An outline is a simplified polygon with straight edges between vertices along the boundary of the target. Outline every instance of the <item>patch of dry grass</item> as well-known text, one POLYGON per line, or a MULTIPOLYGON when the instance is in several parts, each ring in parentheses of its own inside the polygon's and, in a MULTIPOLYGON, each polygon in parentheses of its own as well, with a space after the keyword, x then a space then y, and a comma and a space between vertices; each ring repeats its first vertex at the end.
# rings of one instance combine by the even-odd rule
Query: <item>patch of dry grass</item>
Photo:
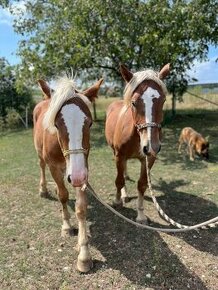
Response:
MULTIPOLYGON (((6 134, 0 137, 0 158, 1 162, 0 173, 1 179, 0 224, 0 284, 2 290, 27 289, 42 289, 81 290, 92 289, 139 290, 145 289, 163 290, 167 289, 180 290, 186 289, 215 290, 218 284, 217 273, 218 269, 217 250, 218 233, 216 229, 212 230, 169 235, 161 233, 155 233, 136 228, 119 219, 101 205, 89 194, 88 224, 89 228, 91 253, 94 261, 94 269, 88 274, 82 275, 76 271, 75 264, 77 256, 76 246, 77 242, 77 236, 65 240, 61 238, 61 217, 60 206, 54 191, 54 185, 49 174, 49 186, 52 191, 52 197, 49 201, 38 197, 39 170, 37 160, 32 141, 32 132, 29 130, 6 134)), ((218 200, 217 192, 218 184, 217 174, 218 148, 218 136, 217 111, 207 110, 199 112, 189 110, 179 114, 174 120, 163 127, 164 139, 161 152, 152 170, 152 181, 159 203, 170 216, 182 223, 193 224, 215 216, 218 212, 217 208, 218 200), (210 136, 211 145, 210 149, 211 159, 207 162, 197 158, 195 162, 191 162, 186 155, 178 155, 176 143, 180 131, 183 126, 190 125, 210 136)), ((92 148, 89 162, 90 170, 90 183, 97 193, 107 202, 111 204, 114 198, 115 190, 115 166, 111 150, 106 144, 104 136, 104 123, 102 119, 94 124, 92 130, 92 148)), ((129 160, 128 165, 132 182, 126 182, 132 200, 120 211, 126 216, 134 220, 136 216, 135 206, 137 194, 136 187, 139 169, 139 163, 135 160, 129 160)), ((146 214, 151 218, 153 225, 165 224, 158 215, 147 192, 145 199, 146 214)), ((74 207, 75 201, 74 192, 71 188, 69 207, 72 215, 72 224, 77 228, 77 223, 74 217, 74 207)), ((103 99, 101 106, 105 107, 112 99, 103 99)), ((99 116, 103 116, 105 111, 100 111, 99 116)))

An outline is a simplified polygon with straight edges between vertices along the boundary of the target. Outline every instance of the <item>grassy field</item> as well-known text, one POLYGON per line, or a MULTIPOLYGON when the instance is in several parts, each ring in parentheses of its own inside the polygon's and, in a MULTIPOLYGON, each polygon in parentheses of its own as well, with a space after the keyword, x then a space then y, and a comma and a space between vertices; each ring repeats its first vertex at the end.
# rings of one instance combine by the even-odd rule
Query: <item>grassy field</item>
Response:
MULTIPOLYGON (((151 232, 134 227, 119 219, 102 206, 89 194, 88 220, 91 251, 94 262, 94 269, 88 274, 82 275, 75 270, 77 236, 65 240, 61 238, 61 218, 60 205, 55 194, 53 181, 48 173, 49 187, 51 191, 51 196, 50 200, 41 199, 38 194, 39 171, 38 164, 32 141, 32 129, 24 131, 5 133, 0 136, 0 187, 1 191, 0 212, 0 285, 2 290, 11 289, 28 289, 33 290, 44 289, 79 290, 112 289, 182 290, 189 289, 195 290, 217 289, 218 281, 218 266, 217 251, 218 233, 216 229, 197 231, 180 234, 167 234, 151 232)), ((158 158, 152 170, 152 182, 155 189, 158 201, 169 216, 182 223, 190 225, 209 219, 218 215, 217 203, 218 171, 218 111, 215 107, 206 109, 199 106, 192 101, 192 105, 183 103, 178 106, 178 115, 174 120, 166 122, 163 129, 164 137, 162 149, 158 158), (210 158, 209 163, 198 158, 192 163, 186 155, 177 155, 177 141, 181 128, 192 125, 205 136, 209 136, 210 146, 210 158)), ((106 144, 104 136, 104 108, 112 99, 100 98, 97 104, 98 112, 98 121, 94 123, 92 130, 92 147, 89 161, 90 183, 97 193, 107 202, 111 205, 115 192, 115 168, 111 150, 106 144)), ((134 220, 136 216, 135 206, 137 194, 136 187, 139 169, 138 161, 130 160, 128 164, 129 171, 132 181, 126 183, 132 199, 120 212, 134 220)), ((166 224, 158 215, 147 192, 145 199, 145 206, 147 214, 155 226, 166 224)), ((74 207, 75 201, 74 192, 71 188, 69 205, 71 209, 73 226, 77 228, 77 223, 74 217, 74 207)))

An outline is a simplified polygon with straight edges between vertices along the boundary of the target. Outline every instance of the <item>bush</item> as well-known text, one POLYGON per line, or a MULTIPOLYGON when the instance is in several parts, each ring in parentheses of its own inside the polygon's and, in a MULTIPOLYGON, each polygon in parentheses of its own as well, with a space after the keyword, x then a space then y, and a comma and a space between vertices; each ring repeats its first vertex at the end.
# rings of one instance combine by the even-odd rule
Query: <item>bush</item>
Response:
POLYGON ((3 117, 0 116, 0 132, 4 131, 5 127, 5 123, 3 117))
POLYGON ((11 109, 7 109, 7 114, 5 118, 6 127, 10 129, 14 129, 19 127, 21 122, 20 119, 19 113, 14 109, 13 108, 11 109))

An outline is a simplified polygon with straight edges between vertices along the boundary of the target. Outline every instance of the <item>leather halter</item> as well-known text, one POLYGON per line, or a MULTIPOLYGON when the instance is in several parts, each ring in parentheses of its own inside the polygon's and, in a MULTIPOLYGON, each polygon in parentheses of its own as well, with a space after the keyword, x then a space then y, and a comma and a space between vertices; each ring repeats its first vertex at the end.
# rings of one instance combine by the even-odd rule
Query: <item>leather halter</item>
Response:
POLYGON ((86 155, 88 154, 88 150, 83 148, 78 148, 80 149, 62 149, 62 154, 63 152, 64 157, 66 157, 71 154, 79 154, 84 153, 82 154, 86 155))
POLYGON ((135 125, 138 131, 142 130, 142 129, 150 127, 153 128, 155 127, 161 129, 161 124, 154 122, 149 123, 137 124, 135 125))

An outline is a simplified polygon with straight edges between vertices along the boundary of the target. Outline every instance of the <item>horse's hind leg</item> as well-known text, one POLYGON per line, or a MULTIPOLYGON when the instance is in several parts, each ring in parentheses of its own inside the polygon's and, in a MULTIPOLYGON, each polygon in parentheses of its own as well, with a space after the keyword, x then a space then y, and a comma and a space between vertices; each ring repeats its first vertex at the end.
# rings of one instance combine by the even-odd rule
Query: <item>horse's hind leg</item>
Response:
POLYGON ((64 181, 64 177, 63 172, 59 169, 55 168, 57 167, 50 166, 50 169, 52 176, 54 179, 56 183, 57 187, 57 191, 59 199, 62 205, 62 219, 63 221, 61 235, 64 237, 70 235, 71 228, 70 221, 70 215, 68 211, 67 204, 68 203, 69 195, 68 191, 65 186, 64 181))
POLYGON ((39 191, 39 195, 42 197, 47 198, 49 195, 47 187, 46 177, 45 174, 45 170, 46 164, 44 160, 42 159, 44 158, 39 157, 40 173, 40 178, 39 191))
POLYGON ((78 220, 78 229, 79 227, 78 234, 78 244, 79 254, 77 262, 77 267, 80 272, 87 272, 91 269, 93 265, 90 254, 88 244, 88 239, 86 222, 87 208, 87 196, 86 192, 81 190, 80 188, 76 188, 76 204, 75 206, 76 216, 78 220))
POLYGON ((126 160, 119 156, 116 156, 116 157, 117 176, 115 182, 117 190, 116 197, 114 203, 115 206, 122 206, 123 204, 123 203, 127 202, 128 198, 128 196, 125 185, 125 180, 124 175, 126 168, 126 160))

